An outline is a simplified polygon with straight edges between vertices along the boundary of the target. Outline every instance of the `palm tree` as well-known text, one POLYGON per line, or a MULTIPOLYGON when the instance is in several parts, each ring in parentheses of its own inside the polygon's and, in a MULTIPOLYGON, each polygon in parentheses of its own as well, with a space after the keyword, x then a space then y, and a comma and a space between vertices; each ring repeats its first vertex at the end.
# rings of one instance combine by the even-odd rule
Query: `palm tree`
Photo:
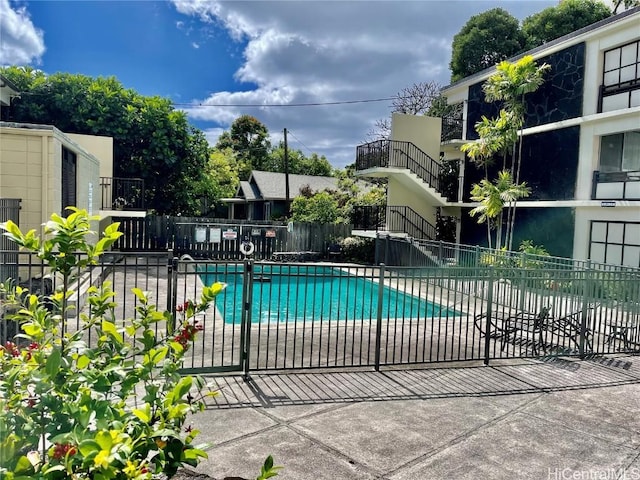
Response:
MULTIPOLYGON (((496 243, 496 250, 500 249, 502 245, 502 231, 504 208, 506 204, 510 205, 519 198, 527 197, 530 193, 530 189, 524 182, 518 185, 513 182, 513 178, 510 172, 506 170, 499 171, 498 177, 495 184, 485 178, 478 184, 474 184, 471 193, 471 199, 481 204, 470 211, 471 216, 480 215, 477 222, 482 223, 492 221, 498 218, 497 222, 496 243)), ((488 237, 489 248, 491 248, 491 237, 489 232, 488 237)))
MULTIPOLYGON (((544 83, 544 75, 551 67, 546 63, 538 66, 532 56, 528 55, 514 63, 503 61, 496 66, 496 73, 491 76, 483 86, 486 102, 502 101, 509 115, 511 123, 511 128, 519 130, 519 135, 507 141, 512 144, 512 155, 511 174, 515 176, 515 184, 519 184, 521 167, 522 149, 522 133, 525 121, 525 95, 535 91, 544 83), (518 152, 516 157, 516 143, 518 152)), ((516 204, 517 200, 510 206, 507 233, 507 242, 508 250, 512 248, 516 204)))
MULTIPOLYGON (((506 151, 508 146, 516 141, 517 133, 517 128, 513 128, 513 124, 510 114, 504 110, 500 110, 500 116, 496 119, 489 119, 484 115, 480 121, 476 123, 475 128, 479 135, 479 140, 464 144, 461 148, 462 152, 466 153, 472 162, 479 166, 484 167, 485 176, 484 180, 487 184, 491 184, 488 177, 488 167, 493 161, 495 155, 500 152, 503 152, 503 170, 505 166, 506 151)), ((491 248, 491 219, 487 222, 487 235, 489 248, 491 248)), ((481 216, 480 224, 484 222, 481 216)))

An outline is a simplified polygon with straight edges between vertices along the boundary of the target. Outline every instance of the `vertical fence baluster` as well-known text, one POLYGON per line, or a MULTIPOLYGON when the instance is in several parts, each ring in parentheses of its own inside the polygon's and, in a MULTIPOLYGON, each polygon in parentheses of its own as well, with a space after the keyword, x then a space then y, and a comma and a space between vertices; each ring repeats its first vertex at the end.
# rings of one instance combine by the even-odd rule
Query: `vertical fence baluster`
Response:
POLYGON ((377 319, 375 357, 375 372, 380 370, 381 341, 382 325, 382 314, 383 300, 384 284, 385 268, 385 264, 380 264, 379 268, 378 289, 377 315, 377 319))
POLYGON ((251 332, 252 312, 253 282, 253 260, 244 260, 243 293, 242 325, 241 329, 242 333, 241 343, 242 359, 244 363, 244 376, 245 380, 249 380, 250 366, 251 332))
POLYGON ((485 331, 484 359, 483 363, 486 367, 489 365, 490 350, 491 328, 492 309, 493 307, 492 303, 493 301, 493 273, 492 269, 487 269, 487 279, 488 285, 486 318, 485 331))

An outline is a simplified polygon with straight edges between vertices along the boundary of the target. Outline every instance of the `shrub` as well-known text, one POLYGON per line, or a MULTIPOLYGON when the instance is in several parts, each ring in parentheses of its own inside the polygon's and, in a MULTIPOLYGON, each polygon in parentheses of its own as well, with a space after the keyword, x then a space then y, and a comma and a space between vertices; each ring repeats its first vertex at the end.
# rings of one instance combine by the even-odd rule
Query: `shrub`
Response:
MULTIPOLYGON (((192 444, 198 430, 183 429, 187 414, 204 409, 203 382, 199 377, 181 376, 178 370, 200 327, 194 315, 206 311, 225 284, 218 283, 202 289, 200 301, 188 301, 175 313, 158 311, 145 292, 134 287, 136 302, 135 317, 118 323, 115 314, 114 292, 109 281, 88 290, 87 311, 80 314, 81 326, 74 332, 66 326, 67 302, 73 292, 68 288, 77 272, 96 263, 99 256, 119 238, 118 223, 107 227, 102 238, 94 245, 87 242, 92 219, 85 210, 74 209, 66 219, 54 214, 45 226, 45 233, 51 237, 42 241, 32 230, 24 234, 12 221, 1 225, 6 235, 25 249, 35 253, 62 282, 51 295, 38 296, 8 283, 0 285, 0 301, 14 312, 9 318, 19 321, 22 333, 0 348, 0 478, 9 480, 46 479, 141 480, 174 475, 181 465, 195 465, 207 454, 192 444)), ((275 471, 272 461, 266 465, 275 471)))
POLYGON ((375 239, 359 237, 345 237, 340 243, 343 257, 347 260, 359 263, 372 264, 375 262, 375 239))

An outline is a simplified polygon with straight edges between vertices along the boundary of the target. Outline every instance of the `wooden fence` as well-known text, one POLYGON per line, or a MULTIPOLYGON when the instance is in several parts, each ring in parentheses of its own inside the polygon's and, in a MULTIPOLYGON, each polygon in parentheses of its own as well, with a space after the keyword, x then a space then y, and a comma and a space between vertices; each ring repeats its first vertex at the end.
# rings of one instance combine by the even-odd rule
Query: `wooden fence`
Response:
POLYGON ((144 218, 115 217, 114 221, 120 222, 120 230, 124 234, 115 245, 114 249, 125 251, 164 251, 171 249, 179 256, 187 254, 195 258, 205 258, 225 260, 236 260, 244 257, 240 250, 241 243, 251 241, 255 249, 253 255, 255 259, 270 259, 275 252, 315 252, 322 257, 327 251, 328 246, 338 238, 350 237, 352 226, 346 225, 271 222, 190 217, 148 216, 144 218))

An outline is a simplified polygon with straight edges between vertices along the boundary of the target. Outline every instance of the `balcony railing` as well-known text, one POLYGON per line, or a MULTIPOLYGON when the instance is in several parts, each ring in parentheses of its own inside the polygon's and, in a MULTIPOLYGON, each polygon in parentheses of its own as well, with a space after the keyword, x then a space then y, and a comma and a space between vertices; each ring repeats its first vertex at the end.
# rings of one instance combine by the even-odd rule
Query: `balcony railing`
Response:
POLYGON ((607 172, 593 171, 592 196, 592 200, 640 200, 640 171, 616 172, 607 172))
POLYGON ((145 193, 144 180, 137 178, 101 177, 101 209, 106 210, 117 210, 132 211, 145 210, 145 202, 144 204, 145 193))
POLYGON ((388 140, 377 140, 357 147, 356 158, 356 170, 362 170, 374 168, 401 168, 408 169, 431 187, 440 192, 440 181, 442 165, 411 142, 388 140))
POLYGON ((432 240, 436 239, 436 228, 411 208, 407 206, 388 206, 384 207, 376 206, 355 206, 352 215, 352 222, 355 229, 382 231, 400 233, 404 233, 413 238, 428 240, 432 240))

